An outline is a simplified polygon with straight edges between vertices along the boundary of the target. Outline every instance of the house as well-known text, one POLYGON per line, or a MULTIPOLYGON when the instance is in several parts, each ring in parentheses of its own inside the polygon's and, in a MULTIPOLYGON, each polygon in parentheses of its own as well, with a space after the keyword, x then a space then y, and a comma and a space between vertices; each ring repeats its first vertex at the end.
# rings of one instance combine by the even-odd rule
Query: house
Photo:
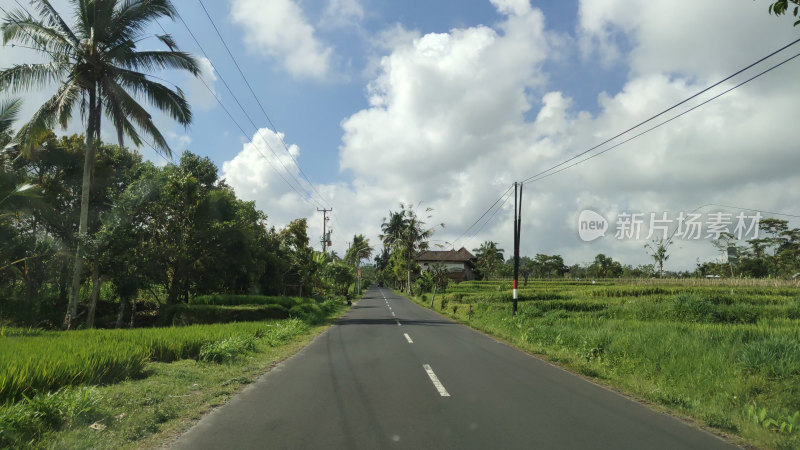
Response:
POLYGON ((475 268, 475 256, 463 247, 458 250, 440 251, 428 251, 420 253, 415 259, 423 271, 429 270, 435 264, 441 264, 447 269, 449 278, 457 282, 475 279, 474 266, 475 268))

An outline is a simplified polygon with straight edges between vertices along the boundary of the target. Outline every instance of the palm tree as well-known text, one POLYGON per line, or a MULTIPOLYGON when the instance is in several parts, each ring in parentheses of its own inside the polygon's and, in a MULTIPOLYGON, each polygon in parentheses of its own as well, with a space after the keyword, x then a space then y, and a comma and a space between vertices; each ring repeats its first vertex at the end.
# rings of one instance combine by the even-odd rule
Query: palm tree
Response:
POLYGON ((395 212, 389 211, 389 219, 383 217, 383 222, 381 229, 383 234, 380 237, 385 248, 393 248, 397 242, 399 242, 402 232, 408 224, 404 213, 405 207, 401 202, 401 211, 395 212))
MULTIPOLYGON (((407 278, 409 293, 413 296, 413 287, 411 283, 411 273, 414 265, 413 262, 415 257, 420 253, 428 250, 429 246, 429 241, 435 230, 435 227, 426 228, 426 222, 418 217, 417 213, 411 205, 404 207, 401 205, 403 213, 405 217, 405 226, 400 234, 399 245, 404 252, 407 259, 407 278)), ((434 210, 431 208, 426 208, 425 213, 429 214, 423 218, 428 219, 432 217, 429 213, 434 210)), ((444 227, 443 223, 439 225, 444 227)))
MULTIPOLYGON (((0 105, 0 156, 12 143, 11 129, 19 114, 22 104, 20 98, 1 102, 0 105)), ((8 200, 13 198, 34 187, 34 184, 26 183, 18 186, 14 186, 16 180, 14 174, 9 170, 7 171, 5 164, 5 158, 0 163, 0 186, 10 185, 10 191, 0 191, 0 207, 8 200)), ((0 219, 4 216, 9 214, 0 214, 0 219)))
POLYGON ((486 241, 477 249, 473 249, 476 255, 477 265, 487 278, 494 273, 501 264, 503 264, 504 258, 503 254, 504 250, 497 248, 498 244, 492 241, 486 241))
MULTIPOLYGON (((360 234, 361 235, 354 235, 352 245, 349 247, 345 257, 345 260, 353 265, 357 275, 360 268, 361 260, 370 258, 374 249, 369 245, 369 239, 360 234)), ((360 275, 358 275, 358 292, 360 295, 360 275)))
POLYGON ((64 328, 70 329, 77 314, 77 304, 83 261, 83 242, 87 233, 89 197, 97 143, 100 137, 101 117, 103 111, 115 128, 120 147, 126 135, 137 147, 144 143, 140 133, 150 137, 158 151, 171 155, 168 144, 139 100, 146 99, 149 104, 165 112, 180 124, 188 126, 192 118, 189 105, 180 89, 175 91, 148 78, 146 72, 156 69, 172 69, 185 70, 195 75, 199 73, 198 63, 188 54, 176 50, 175 40, 168 34, 156 36, 169 50, 143 51, 137 49, 136 44, 147 37, 144 32, 148 25, 160 18, 175 18, 177 13, 170 0, 70 0, 77 21, 71 28, 47 0, 33 0, 39 19, 19 10, 11 12, 2 24, 3 44, 13 42, 34 48, 50 61, 37 64, 18 64, 0 72, 0 90, 20 91, 43 86, 52 82, 59 84, 56 94, 45 102, 17 135, 24 148, 36 140, 36 136, 59 125, 64 129, 72 119, 73 109, 79 109, 82 117, 87 117, 86 142, 78 242, 76 250, 70 299, 64 322, 64 328))
POLYGON ((0 103, 0 152, 11 141, 11 127, 18 117, 22 104, 20 99, 13 99, 0 103))

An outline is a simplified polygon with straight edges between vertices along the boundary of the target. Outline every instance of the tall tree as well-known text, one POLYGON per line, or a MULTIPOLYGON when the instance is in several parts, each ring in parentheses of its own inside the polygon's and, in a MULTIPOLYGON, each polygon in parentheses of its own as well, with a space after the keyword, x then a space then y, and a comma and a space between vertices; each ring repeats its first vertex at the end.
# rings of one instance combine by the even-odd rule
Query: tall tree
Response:
POLYGON ((648 243, 644 246, 647 252, 658 266, 659 270, 659 278, 663 278, 664 263, 670 258, 669 249, 673 241, 662 238, 657 238, 648 243))
POLYGON ((192 116, 189 105, 180 89, 175 91, 148 78, 146 72, 156 69, 172 69, 185 70, 195 75, 199 73, 198 63, 190 55, 176 50, 175 40, 168 34, 156 36, 169 50, 139 50, 136 45, 146 37, 144 32, 148 25, 160 18, 174 18, 178 14, 169 0, 70 0, 77 21, 71 28, 47 0, 34 0, 38 19, 20 10, 12 11, 2 24, 3 44, 13 42, 33 48, 50 61, 36 64, 18 64, 0 72, 0 90, 21 91, 55 82, 60 86, 54 96, 47 100, 20 131, 18 137, 24 148, 31 145, 39 135, 57 125, 66 128, 76 107, 87 117, 86 141, 78 241, 75 257, 70 298, 63 326, 71 329, 76 316, 83 263, 84 242, 88 229, 89 200, 97 141, 100 137, 101 121, 103 111, 115 128, 121 148, 126 135, 137 147, 143 143, 142 133, 150 137, 155 147, 166 154, 172 154, 168 144, 153 122, 152 117, 138 101, 143 98, 184 126, 190 124, 192 116))
POLYGON ((472 249, 476 256, 477 264, 478 269, 483 273, 486 278, 494 274, 503 263, 504 259, 503 254, 504 250, 497 247, 498 243, 491 241, 487 241, 481 244, 480 248, 472 249))
POLYGON ((612 260, 614 259, 601 253, 596 256, 594 261, 587 269, 587 275, 591 276, 595 276, 599 278, 618 277, 622 275, 622 266, 620 262, 612 260))
MULTIPOLYGON (((357 274, 360 268, 362 260, 370 258, 374 249, 369 243, 369 239, 364 237, 361 233, 360 235, 354 235, 352 244, 349 247, 345 256, 345 260, 354 266, 354 269, 357 274)), ((360 293, 360 284, 358 287, 358 293, 360 293)), ((360 276, 357 275, 357 276, 360 283, 360 276)))
MULTIPOLYGON (((427 251, 429 247, 429 241, 435 231, 435 227, 427 227, 425 220, 432 218, 432 208, 425 208, 425 217, 420 217, 412 205, 401 205, 403 213, 405 217, 405 226, 401 232, 398 246, 405 254, 407 261, 406 273, 409 293, 413 296, 413 286, 411 282, 411 273, 416 265, 415 258, 420 252, 427 251)), ((438 225, 444 227, 443 223, 438 225)))
POLYGON ((388 219, 384 216, 381 228, 382 232, 381 239, 385 249, 390 249, 395 248, 401 239, 403 231, 407 225, 407 219, 404 213, 404 205, 401 203, 401 210, 396 212, 390 211, 388 219))
MULTIPOLYGON (((411 274, 415 266, 414 259, 418 253, 427 250, 429 246, 429 239, 433 235, 435 227, 427 227, 426 221, 433 216, 429 214, 433 208, 425 208, 425 217, 420 217, 413 206, 400 203, 401 210, 397 212, 390 211, 389 219, 384 218, 381 228, 383 234, 380 236, 385 248, 391 249, 392 253, 391 261, 393 265, 392 271, 395 275, 400 271, 399 266, 403 266, 406 273, 406 281, 409 292, 413 294, 413 288, 411 284, 411 274)), ((443 223, 437 226, 445 227, 443 223)))
POLYGON ((297 296, 303 296, 303 287, 307 287, 307 293, 310 295, 311 286, 313 285, 313 271, 314 267, 313 258, 314 252, 310 245, 310 240, 307 233, 307 220, 304 218, 294 220, 279 232, 282 241, 281 246, 281 250, 283 254, 289 262, 285 277, 290 284, 297 288, 297 296))

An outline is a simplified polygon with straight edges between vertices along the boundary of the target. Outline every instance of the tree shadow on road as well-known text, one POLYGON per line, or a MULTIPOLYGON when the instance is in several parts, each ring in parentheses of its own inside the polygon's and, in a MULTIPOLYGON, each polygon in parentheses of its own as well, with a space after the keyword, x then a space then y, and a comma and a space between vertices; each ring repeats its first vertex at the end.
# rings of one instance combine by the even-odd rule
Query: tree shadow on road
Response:
POLYGON ((391 325, 396 326, 398 321, 403 325, 441 326, 444 325, 458 325, 454 322, 445 320, 408 320, 391 318, 381 319, 351 319, 343 318, 335 322, 336 325, 391 325))

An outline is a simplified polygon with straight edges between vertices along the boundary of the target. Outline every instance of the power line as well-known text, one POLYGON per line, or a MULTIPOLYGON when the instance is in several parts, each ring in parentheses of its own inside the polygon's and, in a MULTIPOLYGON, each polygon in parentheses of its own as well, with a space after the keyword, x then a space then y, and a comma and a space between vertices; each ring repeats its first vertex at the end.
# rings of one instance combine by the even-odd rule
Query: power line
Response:
POLYGON ((699 209, 704 208, 708 206, 713 206, 743 211, 750 211, 757 212, 770 215, 775 215, 796 218, 800 218, 800 215, 789 214, 776 212, 766 211, 757 209, 734 206, 721 204, 712 203, 708 203, 694 210, 696 211, 699 209))
MULTIPOLYGON (((209 92, 215 99, 220 106, 227 115, 244 136, 247 137, 247 134, 240 125, 235 119, 225 105, 221 101, 217 95, 205 81, 202 77, 197 77, 209 92)), ((262 154, 267 160, 273 168, 289 187, 294 189, 294 187, 290 184, 288 182, 276 168, 272 165, 271 161, 262 154)), ((166 82, 172 83, 169 81, 159 77, 151 75, 146 75, 166 82)), ((166 33, 159 23, 157 22, 162 29, 166 33)), ((174 83, 171 84, 175 85, 174 83)))
POLYGON ((800 52, 746 80, 724 91, 681 113, 642 132, 635 135, 610 147, 558 170, 549 173, 545 173, 568 162, 575 159, 574 157, 564 161, 539 174, 526 179, 523 183, 535 182, 556 174, 587 161, 603 154, 671 122, 707 104, 756 79, 785 64, 799 57, 800 57, 800 52))
MULTIPOLYGON (((202 45, 188 26, 180 14, 178 12, 177 16, 198 47, 209 62, 212 68, 219 76, 224 85, 242 112, 260 136, 268 148, 283 167, 286 174, 292 177, 291 174, 272 148, 266 138, 247 113, 243 106, 226 81, 219 70, 216 67, 202 45)), ((299 195, 304 198, 308 193, 303 194, 283 176, 268 157, 266 157, 256 145, 255 147, 257 151, 270 165, 287 185, 299 195)), ((222 106, 221 101, 216 94, 206 84, 202 77, 198 77, 211 92, 222 106)), ((247 139, 248 135, 234 119, 228 111, 229 117, 236 122, 237 126, 247 139)), ((304 191, 301 185, 295 181, 300 190, 304 191)), ((318 202, 314 201, 314 207, 320 206, 318 202)))
POLYGON ((473 243, 473 241, 478 235, 489 223, 493 221, 498 212, 503 209, 504 206, 508 201, 511 197, 511 193, 510 192, 505 196, 505 200, 501 203, 499 207, 495 209, 491 216, 473 233, 464 241, 467 243, 473 243))
POLYGON ((799 38, 764 57, 754 62, 721 80, 655 115, 600 143, 555 165, 524 180, 523 183, 528 182, 569 162, 578 158, 630 132, 678 107, 718 86, 779 53, 800 42, 799 38))
MULTIPOLYGON (((492 205, 483 212, 481 216, 477 219, 466 229, 453 242, 453 248, 455 248, 455 244, 459 241, 475 226, 499 203, 505 198, 501 207, 505 204, 505 201, 507 201, 509 192, 513 189, 513 185, 500 195, 500 196, 492 205)), ((469 239, 472 239, 477 233, 473 233, 469 239)), ((496 210, 495 212, 492 217, 496 214, 496 210)), ((483 227, 479 228, 482 229, 483 227)))
MULTIPOLYGON (((271 167, 287 185, 309 204, 316 207, 322 207, 322 205, 308 193, 291 173, 269 143, 260 128, 256 126, 253 120, 248 114, 239 100, 220 72, 213 63, 206 51, 179 13, 178 12, 177 16, 213 69, 219 76, 225 87, 250 123, 262 139, 267 147, 281 165, 288 176, 296 182, 297 186, 289 182, 285 176, 276 168, 271 159, 266 156, 258 147, 253 145, 257 152, 269 163, 271 167)), ((223 104, 219 98, 201 77, 198 77, 201 81, 212 94, 220 105, 246 138, 249 136, 243 129, 223 104)))
POLYGON ((260 100, 254 91, 238 62, 231 51, 227 43, 223 37, 212 17, 208 11, 202 0, 197 0, 211 23, 216 33, 234 64, 246 85, 268 122, 273 131, 280 141, 284 149, 289 155, 292 161, 297 168, 299 172, 319 198, 329 206, 331 205, 319 192, 309 178, 302 169, 297 160, 292 154, 283 138, 278 133, 278 129, 273 123, 260 100))
MULTIPOLYGON (((675 116, 602 151, 555 171, 551 171, 605 144, 658 117, 705 92, 712 87, 704 90, 664 111, 650 118, 604 142, 584 152, 562 162, 523 181, 523 183, 535 182, 556 174, 601 155, 654 130, 695 110, 758 78, 799 57, 800 52, 730 88, 675 116)), ((494 217, 510 197, 506 195, 512 189, 510 188, 494 203, 460 236, 454 242, 458 241, 487 214, 505 196, 502 206, 493 212, 491 217, 474 233, 472 233, 468 241, 474 238, 494 217)), ((738 72, 738 74, 769 57, 800 41, 799 39, 738 72)), ((785 214, 774 213, 779 215, 794 216, 785 214)), ((719 85, 717 82, 714 86, 719 85)), ((728 77, 724 81, 732 77, 728 77)))

